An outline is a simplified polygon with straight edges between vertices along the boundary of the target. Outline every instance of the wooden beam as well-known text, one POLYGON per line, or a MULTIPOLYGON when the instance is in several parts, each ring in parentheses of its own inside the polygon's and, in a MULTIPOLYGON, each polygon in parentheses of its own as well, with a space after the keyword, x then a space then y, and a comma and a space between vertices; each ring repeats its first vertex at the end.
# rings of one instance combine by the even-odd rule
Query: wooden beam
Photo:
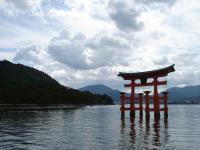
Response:
POLYGON ((154 108, 150 108, 150 111, 154 111, 154 108))
POLYGON ((160 101, 161 100, 165 98, 166 97, 160 96, 159 97, 160 101))
MULTIPOLYGON (((155 84, 152 82, 150 83, 144 83, 146 84, 137 83, 136 82, 135 87, 148 86, 152 86, 155 84)), ((158 80, 157 85, 166 85, 167 83, 167 81, 159 81, 158 80)), ((131 84, 124 84, 124 87, 131 87, 131 84)))
POLYGON ((160 111, 164 111, 165 109, 164 108, 160 108, 160 111))
MULTIPOLYGON (((130 100, 132 98, 130 97, 124 96, 125 101, 126 100, 130 100)), ((140 98, 139 97, 135 97, 134 100, 140 100, 140 98)))
POLYGON ((136 106, 135 110, 143 110, 143 108, 137 107, 136 106))
POLYGON ((130 97, 125 96, 124 99, 126 100, 130 100, 130 97))
MULTIPOLYGON (((149 79, 156 77, 159 77, 157 78, 162 77, 168 76, 168 73, 163 73, 161 74, 154 75, 150 75, 148 76, 147 74, 146 78, 149 79)), ((130 80, 135 79, 136 80, 140 80, 140 77, 136 77, 129 75, 131 76, 124 76, 123 79, 126 80, 130 80)))
POLYGON ((124 110, 131 110, 131 108, 126 108, 125 106, 124 110))

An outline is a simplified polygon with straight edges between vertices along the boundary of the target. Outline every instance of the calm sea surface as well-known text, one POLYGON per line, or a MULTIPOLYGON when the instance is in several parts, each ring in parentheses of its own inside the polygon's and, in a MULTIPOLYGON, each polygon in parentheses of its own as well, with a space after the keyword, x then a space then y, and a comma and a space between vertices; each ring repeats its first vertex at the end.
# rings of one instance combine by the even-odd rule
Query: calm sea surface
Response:
POLYGON ((168 120, 164 120, 162 115, 160 122, 155 122, 152 113, 149 123, 144 117, 140 118, 138 112, 134 120, 130 120, 128 112, 124 120, 120 119, 119 105, 115 106, 101 106, 85 107, 67 110, 0 110, 0 149, 4 150, 9 149, 28 149, 41 150, 39 149, 56 150, 75 149, 79 150, 84 149, 88 150, 135 149, 187 149, 185 150, 192 149, 196 150, 200 149, 200 105, 169 105, 169 115, 168 120))

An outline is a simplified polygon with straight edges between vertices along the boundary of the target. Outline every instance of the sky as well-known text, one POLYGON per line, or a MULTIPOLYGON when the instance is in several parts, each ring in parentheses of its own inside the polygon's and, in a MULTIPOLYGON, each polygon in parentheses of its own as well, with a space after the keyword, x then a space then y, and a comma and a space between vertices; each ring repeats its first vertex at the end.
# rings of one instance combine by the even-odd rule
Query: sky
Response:
POLYGON ((42 71, 48 74, 64 85, 69 87, 76 88, 94 84, 104 84, 114 89, 122 89, 124 81, 116 75, 120 72, 138 72, 162 68, 174 64, 176 71, 168 75, 168 88, 176 86, 180 87, 200 84, 200 5, 199 0, 99 0, 0 0, 0 60, 6 59, 15 63, 19 63, 33 67, 42 71))

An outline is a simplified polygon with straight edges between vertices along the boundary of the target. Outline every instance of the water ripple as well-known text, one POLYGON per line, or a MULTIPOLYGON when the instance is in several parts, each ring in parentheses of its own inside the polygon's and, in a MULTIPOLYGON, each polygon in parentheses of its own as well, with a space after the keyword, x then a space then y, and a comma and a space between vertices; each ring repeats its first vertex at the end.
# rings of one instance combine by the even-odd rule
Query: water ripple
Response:
POLYGON ((0 116, 0 149, 35 149, 39 150, 48 149, 62 149, 88 149, 94 150, 111 149, 192 149, 198 149, 200 141, 200 130, 199 126, 200 122, 199 116, 200 112, 200 106, 170 105, 169 117, 168 120, 164 120, 162 115, 160 121, 154 121, 152 113, 150 121, 144 117, 140 117, 137 113, 135 119, 131 119, 128 115, 122 120, 120 119, 119 106, 103 106, 85 107, 69 110, 50 110, 52 111, 44 110, 28 110, 24 111, 20 110, 15 110, 11 111, 7 110, 1 111, 0 116))

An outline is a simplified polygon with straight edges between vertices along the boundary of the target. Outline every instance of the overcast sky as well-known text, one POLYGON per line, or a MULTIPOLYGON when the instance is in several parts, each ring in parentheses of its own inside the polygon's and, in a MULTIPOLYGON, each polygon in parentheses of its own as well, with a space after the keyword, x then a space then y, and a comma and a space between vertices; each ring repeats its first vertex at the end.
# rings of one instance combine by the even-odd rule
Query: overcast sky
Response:
POLYGON ((200 0, 0 0, 0 59, 7 59, 16 63, 20 63, 34 67, 47 73, 56 79, 62 84, 76 88, 92 84, 104 84, 116 89, 122 89, 124 81, 117 76, 118 72, 132 72, 143 71, 160 68, 175 64, 176 72, 168 75, 168 87, 200 84, 200 0))

